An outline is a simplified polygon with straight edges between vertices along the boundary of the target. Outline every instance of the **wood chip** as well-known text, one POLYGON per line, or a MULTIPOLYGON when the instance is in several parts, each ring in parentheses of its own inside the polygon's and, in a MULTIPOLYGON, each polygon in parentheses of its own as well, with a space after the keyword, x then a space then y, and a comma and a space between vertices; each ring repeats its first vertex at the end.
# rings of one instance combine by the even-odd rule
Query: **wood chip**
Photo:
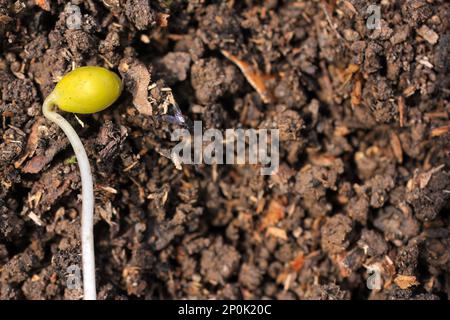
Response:
POLYGON ((421 64, 427 67, 428 68, 433 69, 434 67, 430 62, 428 58, 429 57, 425 57, 417 61, 421 64))
POLYGON ((247 80, 251 85, 258 93, 264 103, 271 103, 273 100, 273 96, 266 84, 268 80, 274 79, 274 76, 264 74, 249 64, 241 60, 229 52, 221 49, 222 54, 239 68, 244 75, 247 80))
POLYGON ((117 190, 111 187, 107 186, 99 185, 98 188, 104 190, 106 192, 113 194, 117 194, 118 192, 117 190))
POLYGON ((283 289, 285 292, 289 290, 293 275, 290 273, 289 273, 286 278, 283 285, 283 289))
POLYGON ((429 43, 434 45, 435 44, 438 42, 439 36, 438 34, 427 26, 425 25, 424 25, 416 31, 422 37, 429 43))
POLYGON ((37 282, 41 280, 40 276, 36 274, 34 274, 31 279, 32 282, 37 282))
POLYGON ((350 64, 343 72, 343 76, 344 82, 343 80, 343 85, 347 84, 353 77, 353 75, 357 73, 360 69, 360 68, 358 65, 354 64, 350 64))
POLYGON ((398 103, 399 117, 399 121, 400 127, 402 127, 404 126, 405 118, 405 102, 403 97, 401 96, 399 96, 398 99, 398 103))
POLYGON ((432 129, 431 134, 432 137, 436 137, 441 136, 449 132, 450 126, 448 125, 444 126, 443 126, 432 129))
POLYGON ((401 164, 403 160, 403 154, 402 149, 401 142, 397 134, 393 132, 391 132, 390 137, 390 141, 391 147, 395 156, 397 160, 397 162, 401 164))
POLYGON ((40 219, 41 218, 34 213, 35 212, 30 212, 28 215, 29 218, 33 221, 39 226, 43 226, 44 224, 44 222, 40 219))
POLYGON ((104 206, 98 205, 100 206, 96 206, 96 211, 104 221, 108 223, 109 226, 114 226, 116 223, 112 221, 114 216, 118 213, 116 211, 112 206, 112 205, 110 201, 108 201, 104 206))
POLYGON ((395 284, 403 290, 407 289, 411 287, 419 284, 419 282, 417 281, 415 276, 399 275, 394 279, 395 284))
POLYGON ((440 112, 428 112, 424 114, 424 118, 429 121, 435 119, 448 119, 449 117, 448 113, 444 111, 440 112))
POLYGON ((335 136, 342 137, 346 136, 351 132, 349 128, 346 126, 342 125, 338 125, 335 127, 334 134, 335 136))
POLYGON ((278 238, 284 240, 288 240, 287 234, 285 230, 280 228, 274 227, 269 227, 266 232, 266 236, 270 235, 278 238))
POLYGON ((40 172, 44 166, 48 163, 48 158, 44 156, 39 155, 34 157, 29 161, 26 164, 22 169, 22 172, 27 173, 35 174, 40 172))
POLYGON ((416 89, 415 85, 412 85, 408 86, 408 87, 404 89, 403 94, 405 97, 409 97, 413 95, 415 93, 416 89))

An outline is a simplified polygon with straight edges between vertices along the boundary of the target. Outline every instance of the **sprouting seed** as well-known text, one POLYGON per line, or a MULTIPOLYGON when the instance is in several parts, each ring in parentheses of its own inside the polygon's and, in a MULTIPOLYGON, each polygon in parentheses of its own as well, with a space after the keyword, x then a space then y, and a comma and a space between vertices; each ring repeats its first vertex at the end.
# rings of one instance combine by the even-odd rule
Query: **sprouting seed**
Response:
POLYGON ((115 102, 122 92, 122 83, 120 78, 113 72, 101 67, 88 66, 78 68, 65 75, 58 83, 53 91, 45 100, 43 104, 43 113, 46 118, 55 123, 62 129, 68 138, 74 150, 80 171, 82 186, 81 240, 82 244, 82 256, 83 288, 85 300, 96 300, 95 261, 93 231, 93 220, 94 202, 93 181, 89 161, 84 147, 76 132, 67 120, 57 113, 55 106, 62 110, 75 113, 88 114, 102 111, 115 102))

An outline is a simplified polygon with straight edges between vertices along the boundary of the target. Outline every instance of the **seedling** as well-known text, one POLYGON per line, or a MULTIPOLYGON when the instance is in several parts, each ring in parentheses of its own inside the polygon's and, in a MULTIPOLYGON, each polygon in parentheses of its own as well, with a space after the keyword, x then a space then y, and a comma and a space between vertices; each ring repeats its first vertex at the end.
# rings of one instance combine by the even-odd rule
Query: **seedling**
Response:
POLYGON ((120 78, 114 73, 102 67, 89 66, 78 68, 70 72, 60 80, 53 91, 45 100, 43 104, 43 113, 45 117, 59 126, 67 136, 74 150, 80 171, 82 187, 81 239, 82 243, 82 263, 84 300, 96 300, 95 262, 93 231, 93 218, 94 204, 93 181, 89 161, 84 147, 76 132, 67 120, 57 113, 55 106, 64 111, 83 114, 88 114, 101 111, 112 105, 122 92, 122 83, 120 78))

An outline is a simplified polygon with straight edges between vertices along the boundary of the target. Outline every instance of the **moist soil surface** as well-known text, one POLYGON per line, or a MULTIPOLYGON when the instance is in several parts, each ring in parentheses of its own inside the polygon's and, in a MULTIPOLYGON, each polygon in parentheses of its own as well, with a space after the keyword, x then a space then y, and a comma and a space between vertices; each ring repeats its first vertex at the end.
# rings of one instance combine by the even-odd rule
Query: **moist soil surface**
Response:
POLYGON ((450 213, 449 55, 450 45, 449 22, 450 4, 443 0, 373 1, 382 15, 373 29, 375 11, 363 0, 327 1, 269 1, 73 0, 0 0, 0 299, 82 299, 82 290, 76 284, 80 263, 80 177, 71 146, 61 130, 42 116, 41 105, 61 77, 77 66, 101 65, 122 75, 124 91, 114 106, 94 115, 77 115, 61 112, 77 130, 90 158, 95 184, 95 248, 99 299, 448 299, 450 295, 450 213), (202 121, 203 129, 272 128, 280 130, 279 170, 273 175, 260 175, 260 165, 187 165, 170 158, 171 134, 176 128, 190 127, 194 120, 202 121))

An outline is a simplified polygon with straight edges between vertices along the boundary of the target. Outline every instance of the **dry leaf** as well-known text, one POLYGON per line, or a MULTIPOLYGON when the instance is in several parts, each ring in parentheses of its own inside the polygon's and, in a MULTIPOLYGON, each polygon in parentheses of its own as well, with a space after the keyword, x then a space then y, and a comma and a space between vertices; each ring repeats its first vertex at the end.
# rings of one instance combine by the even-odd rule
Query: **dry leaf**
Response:
POLYGON ((419 284, 419 282, 417 281, 415 276, 399 275, 394 279, 395 284, 403 290, 419 284))
POLYGON ((351 95, 351 105, 353 108, 359 106, 361 102, 362 86, 361 80, 359 79, 357 79, 354 84, 353 89, 351 95))

